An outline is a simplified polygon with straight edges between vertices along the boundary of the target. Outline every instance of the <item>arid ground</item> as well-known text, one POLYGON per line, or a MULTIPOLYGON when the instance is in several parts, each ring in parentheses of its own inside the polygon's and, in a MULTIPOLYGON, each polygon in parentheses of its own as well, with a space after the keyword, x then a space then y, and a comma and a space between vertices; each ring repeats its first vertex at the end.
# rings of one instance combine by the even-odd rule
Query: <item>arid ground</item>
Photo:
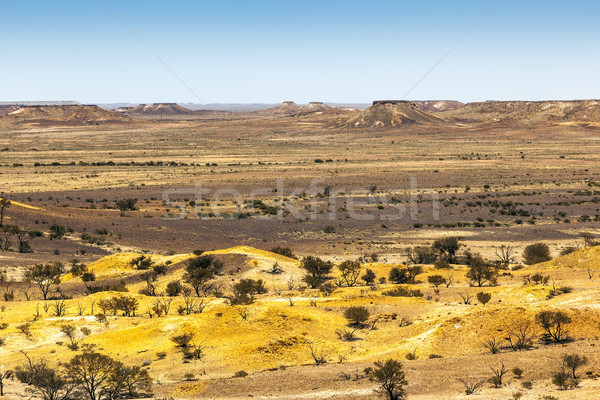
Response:
MULTIPOLYGON (((407 392, 410 399, 515 398, 584 399, 600 394, 600 360, 594 348, 600 340, 600 247, 590 246, 600 234, 600 123, 593 104, 575 104, 570 115, 552 115, 554 105, 511 104, 457 105, 435 115, 407 104, 378 104, 365 111, 325 108, 318 103, 302 111, 243 113, 197 112, 163 115, 90 109, 8 110, 0 120, 0 197, 12 202, 5 210, 3 224, 26 230, 30 250, 19 252, 16 236, 0 255, 0 266, 6 273, 1 291, 14 294, 1 300, 0 365, 10 369, 25 364, 24 350, 31 358, 44 357, 53 365, 71 359, 86 344, 128 365, 139 365, 149 370, 155 397, 231 399, 366 399, 375 398, 376 384, 364 370, 376 361, 392 357, 402 361, 408 382, 407 392), (168 283, 179 280, 185 287, 187 264, 202 253, 222 262, 224 267, 210 282, 213 288, 198 296, 204 310, 181 315, 176 310, 185 303, 184 295, 164 296, 168 283), (391 269, 412 265, 406 248, 425 247, 442 238, 458 238, 461 246, 449 270, 426 261, 412 283, 400 285, 389 280, 391 269), (334 291, 312 288, 303 281, 302 257, 315 256, 335 264, 360 258, 361 275, 369 268, 377 275, 373 283, 342 284, 335 266, 326 280, 334 291), (511 260, 498 271, 497 284, 476 285, 466 276, 469 267, 460 261, 467 251, 493 262, 502 245, 513 249, 511 260), (567 341, 544 343, 536 315, 543 310, 562 311, 569 317, 567 341), (36 264, 64 263, 65 269, 45 301, 37 285, 26 282, 27 271, 36 264), (575 389, 562 391, 551 381, 567 353, 587 356, 575 389), (123 295, 134 297, 140 305, 134 317, 106 311, 106 320, 97 318, 100 300, 123 295), (258 294, 251 304, 231 305, 229 299, 240 279, 262 279, 268 292, 258 294), (460 379, 486 380, 503 363, 509 371, 517 366, 525 371, 520 378, 508 371, 499 388, 487 382, 468 398, 460 379), (549 246, 553 261, 524 266, 523 248, 539 241, 549 246), (203 351, 202 357, 187 359, 171 339, 188 332, 203 351), (512 351, 506 338, 526 324, 535 337, 523 351, 512 351), (69 349, 61 327, 67 324, 90 329, 75 350, 69 349), (351 306, 365 306, 371 314, 366 325, 351 327, 343 312, 351 306), (142 254, 163 270, 151 276, 131 263, 142 254), (88 283, 69 271, 72 264, 82 264, 96 279, 88 283), (153 307, 162 301, 172 306, 168 315, 153 315, 153 307), (495 337, 501 344, 498 354, 492 354, 483 343, 495 337), (451 284, 434 287, 427 278, 439 274, 451 284), (290 248, 296 259, 270 252, 275 247, 290 248), (53 316, 54 303, 65 300, 66 313, 53 316), (353 340, 342 340, 335 331, 355 330, 353 340), (487 305, 476 300, 477 292, 492 294, 487 305), (400 289, 421 292, 419 296, 391 295, 400 289), (315 366, 315 351, 327 362, 315 366), (90 285, 108 287, 91 294, 90 285), (29 335, 19 328, 29 321, 29 335), (157 292, 146 292, 149 281, 157 292), (118 207, 128 199, 133 207, 118 207), (546 279, 530 280, 536 273, 546 279)), ((12 379, 6 385, 7 398, 23 398, 27 385, 12 379)))

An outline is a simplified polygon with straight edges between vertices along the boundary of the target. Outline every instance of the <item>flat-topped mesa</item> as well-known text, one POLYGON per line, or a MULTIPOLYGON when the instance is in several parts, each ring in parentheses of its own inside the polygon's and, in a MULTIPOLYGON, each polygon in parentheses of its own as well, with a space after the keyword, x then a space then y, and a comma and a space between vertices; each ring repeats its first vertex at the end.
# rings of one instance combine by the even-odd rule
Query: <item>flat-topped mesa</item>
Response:
POLYGON ((105 110, 95 105, 29 105, 20 107, 2 116, 2 125, 36 124, 39 126, 55 126, 66 125, 70 126, 106 123, 131 123, 132 120, 112 111, 105 110))
POLYGON ((391 105, 398 104, 410 104, 413 102, 406 100, 375 100, 372 105, 378 105, 393 104, 391 105))
POLYGON ((444 118, 452 118, 473 123, 496 124, 500 123, 506 126, 522 126, 568 124, 573 124, 593 128, 595 124, 600 123, 600 100, 568 100, 562 101, 558 100, 540 101, 489 101, 469 103, 460 108, 443 112, 444 118))
POLYGON ((123 109, 123 112, 127 112, 131 114, 148 115, 162 116, 185 115, 190 115, 195 113, 188 109, 183 107, 176 103, 154 103, 150 105, 146 104, 141 104, 135 107, 128 109, 123 109))
POLYGON ((446 123, 445 121, 427 112, 422 111, 412 101, 398 100, 381 100, 374 101, 372 106, 355 115, 344 121, 338 122, 337 126, 341 127, 356 128, 391 128, 415 124, 435 124, 437 125, 446 123))
POLYGON ((259 114, 286 115, 293 115, 299 112, 301 107, 292 101, 285 101, 280 104, 271 108, 258 111, 259 114))

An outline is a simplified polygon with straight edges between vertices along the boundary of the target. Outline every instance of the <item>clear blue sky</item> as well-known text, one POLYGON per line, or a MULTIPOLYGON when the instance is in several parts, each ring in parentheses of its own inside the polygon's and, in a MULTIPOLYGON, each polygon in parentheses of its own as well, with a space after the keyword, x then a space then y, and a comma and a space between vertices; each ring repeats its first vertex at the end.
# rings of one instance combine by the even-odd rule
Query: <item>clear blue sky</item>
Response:
MULTIPOLYGON (((290 99, 300 103, 311 101, 368 102, 374 99, 400 99, 482 16, 497 0, 383 1, 312 1, 257 1, 104 0, 115 12, 168 66, 185 84, 181 83, 100 0, 1 0, 0 5, 0 34, 2 41, 0 76, 0 101, 25 100, 78 100, 86 103, 171 101, 178 102, 276 102, 290 99)), ((555 99, 600 98, 600 2, 575 0, 504 0, 408 95, 408 99, 455 99, 465 101, 492 99, 555 99)))

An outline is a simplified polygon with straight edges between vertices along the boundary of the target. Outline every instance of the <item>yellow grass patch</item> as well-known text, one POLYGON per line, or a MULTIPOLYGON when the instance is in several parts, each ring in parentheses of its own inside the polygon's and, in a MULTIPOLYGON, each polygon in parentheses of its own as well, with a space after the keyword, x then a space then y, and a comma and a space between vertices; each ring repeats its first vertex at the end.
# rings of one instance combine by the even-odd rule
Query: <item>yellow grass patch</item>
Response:
MULTIPOLYGON (((10 204, 16 206, 34 210, 41 210, 41 208, 33 206, 23 203, 11 200, 10 199, 10 204)), ((1 201, 1 197, 0 199, 1 201)))
POLYGON ((282 255, 267 251, 258 249, 248 246, 237 246, 229 248, 220 250, 210 251, 202 253, 206 255, 227 254, 239 254, 246 255, 250 257, 263 258, 286 263, 293 263, 299 265, 300 261, 290 258, 286 257, 282 255))
MULTIPOLYGON (((118 253, 106 256, 88 265, 88 271, 95 274, 97 280, 119 278, 140 272, 131 266, 131 262, 135 259, 141 256, 141 254, 129 252, 125 253, 118 253)), ((180 254, 167 256, 152 254, 150 255, 144 255, 151 260, 154 265, 169 264, 176 264, 187 260, 195 256, 192 254, 180 254)), ((75 279, 71 274, 67 274, 62 278, 64 282, 75 279)))

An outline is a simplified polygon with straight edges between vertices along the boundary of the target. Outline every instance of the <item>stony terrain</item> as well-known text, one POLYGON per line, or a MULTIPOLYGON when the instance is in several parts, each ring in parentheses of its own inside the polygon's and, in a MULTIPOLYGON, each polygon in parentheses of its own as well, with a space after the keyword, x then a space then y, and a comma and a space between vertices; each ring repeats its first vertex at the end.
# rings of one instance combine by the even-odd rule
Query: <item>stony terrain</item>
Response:
POLYGON ((71 126, 128 123, 132 123, 130 119, 106 110, 94 105, 49 105, 47 106, 29 105, 16 108, 10 112, 5 114, 0 117, 0 126, 12 127, 35 126, 71 126))
MULTIPOLYGON (((6 279, 0 284, 0 353, 3 369, 25 365, 24 351, 33 358, 44 357, 54 366, 81 353, 85 344, 130 366, 141 366, 150 373, 156 398, 273 399, 325 398, 372 399, 376 386, 364 369, 387 357, 403 361, 409 399, 509 399, 520 393, 523 398, 593 399, 599 392, 600 360, 594 350, 600 343, 600 291, 599 203, 600 185, 599 145, 593 101, 564 103, 471 104, 449 111, 428 113, 411 103, 376 103, 365 111, 299 113, 300 105, 292 115, 269 113, 212 114, 190 120, 187 115, 140 120, 88 106, 21 107, 0 118, 1 197, 10 200, 2 224, 23 227, 30 249, 20 253, 16 234, 6 233, 11 245, 0 253, 0 265, 6 279), (178 313, 188 300, 183 294, 165 295, 169 284, 177 281, 190 288, 185 273, 189 262, 202 254, 221 262, 224 268, 209 280, 210 288, 191 297, 203 305, 202 312, 178 313), (448 268, 426 260, 411 283, 395 283, 390 276, 394 268, 415 267, 406 248, 429 248, 437 239, 459 237, 457 257, 448 268), (478 284, 468 277, 470 253, 495 263, 502 245, 512 248, 511 262, 499 266, 497 281, 478 284), (551 381, 567 353, 587 356, 576 388, 562 391, 551 381), (565 312, 569 339, 557 344, 546 342, 536 316, 546 310, 565 312), (39 287, 24 279, 31 266, 62 261, 64 268, 45 301, 39 287), (304 281, 303 256, 317 256, 335 265, 325 280, 329 288, 312 288, 304 281), (508 369, 523 368, 522 378, 507 372, 499 389, 486 382, 470 397, 459 379, 487 380, 503 362, 508 369), (236 286, 243 279, 262 280, 267 292, 257 293, 249 304, 230 305, 236 286), (376 275, 373 282, 343 283, 339 266, 345 260, 357 260, 362 277, 369 268, 376 275), (122 295, 138 300, 135 316, 100 308, 101 301, 122 295), (549 245, 551 261, 526 265, 522 250, 537 241, 549 245), (507 337, 525 325, 533 337, 527 349, 513 352, 507 337), (189 359, 172 339, 191 333, 203 356, 189 359), (364 325, 353 326, 343 314, 351 306, 365 306, 370 316, 364 325), (68 348, 69 338, 61 329, 68 324, 90 329, 77 333, 78 349, 68 348), (272 252, 276 246, 289 248, 296 259, 272 252), (484 344, 492 338, 501 343, 495 355, 484 344), (87 282, 77 270, 80 263, 95 279, 87 282), (63 300, 67 311, 56 316, 55 307, 63 300), (170 307, 167 315, 152 310, 167 303, 170 307), (477 296, 481 291, 492 296, 484 305, 477 296), (136 262, 142 254, 150 265, 142 268, 136 262), (119 209, 122 200, 132 200, 132 208, 119 209), (315 366, 315 350, 327 363, 315 366), (435 285, 431 276, 439 276, 447 283, 435 285), (354 331, 350 340, 340 333, 354 331)), ((28 387, 14 379, 6 384, 7 399, 22 399, 28 387)))
POLYGON ((404 125, 417 124, 444 124, 445 121, 427 112, 423 111, 415 104, 409 101, 393 101, 375 101, 372 106, 349 119, 340 121, 339 126, 351 128, 392 128, 404 125))

